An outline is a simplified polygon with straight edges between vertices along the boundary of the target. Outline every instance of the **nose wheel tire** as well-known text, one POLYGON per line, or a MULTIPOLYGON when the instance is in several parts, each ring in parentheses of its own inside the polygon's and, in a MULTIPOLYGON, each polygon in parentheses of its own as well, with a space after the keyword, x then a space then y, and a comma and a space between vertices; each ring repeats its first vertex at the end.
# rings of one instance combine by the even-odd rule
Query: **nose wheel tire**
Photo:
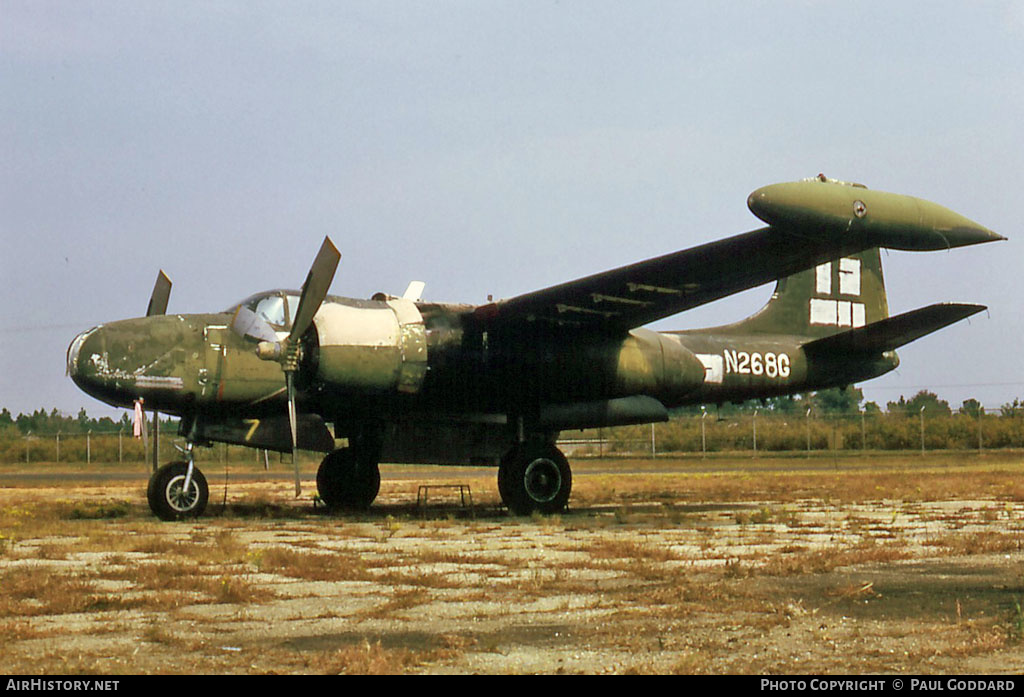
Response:
POLYGON ((154 514, 162 520, 171 521, 197 517, 203 514, 208 503, 209 491, 205 477, 197 467, 193 467, 191 478, 188 477, 188 462, 172 462, 161 467, 151 476, 147 489, 147 497, 149 505, 154 514))
POLYGON ((559 512, 566 507, 570 495, 572 482, 570 466, 564 455, 552 445, 522 446, 511 451, 502 458, 498 473, 498 488, 503 502, 515 515, 528 515, 535 512, 546 514, 559 512))

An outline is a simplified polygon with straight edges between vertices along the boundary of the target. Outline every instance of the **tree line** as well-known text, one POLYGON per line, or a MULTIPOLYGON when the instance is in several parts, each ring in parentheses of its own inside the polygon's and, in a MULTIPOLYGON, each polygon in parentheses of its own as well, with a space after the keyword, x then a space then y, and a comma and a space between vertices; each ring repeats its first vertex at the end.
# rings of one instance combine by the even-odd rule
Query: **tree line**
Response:
MULTIPOLYGON (((116 421, 108 416, 97 418, 90 417, 85 408, 81 408, 76 416, 71 416, 55 408, 48 412, 40 408, 29 414, 19 413, 15 418, 7 408, 1 408, 0 413, 0 434, 13 435, 17 433, 24 435, 31 433, 36 434, 65 434, 108 433, 115 434, 119 432, 131 433, 133 425, 132 415, 127 411, 122 414, 120 419, 116 421)), ((160 425, 176 423, 176 419, 162 416, 160 425)), ((152 420, 152 414, 147 414, 148 419, 152 420)))

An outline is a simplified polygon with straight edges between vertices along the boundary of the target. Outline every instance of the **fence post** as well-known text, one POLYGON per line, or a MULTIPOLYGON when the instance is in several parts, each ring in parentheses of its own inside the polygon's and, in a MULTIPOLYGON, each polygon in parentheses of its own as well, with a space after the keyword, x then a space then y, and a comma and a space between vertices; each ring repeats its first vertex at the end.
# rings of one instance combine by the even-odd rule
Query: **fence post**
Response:
POLYGON ((87 465, 91 464, 91 428, 87 432, 87 465))
POLYGON ((123 427, 121 427, 118 432, 118 461, 119 465, 122 464, 122 459, 123 452, 122 445, 123 427))
POLYGON ((806 430, 807 452, 807 457, 810 458, 811 446, 811 431, 810 422, 811 410, 809 407, 806 412, 806 430))
POLYGON ((30 430, 26 432, 25 440, 26 458, 26 464, 30 464, 30 455, 29 442, 31 434, 30 430))
POLYGON ((921 453, 923 457, 925 453, 925 441, 924 418, 924 412, 927 406, 922 406, 920 409, 920 427, 921 449, 921 453))
POLYGON ((154 409, 153 414, 153 446, 151 467, 154 474, 159 467, 159 431, 160 427, 159 420, 159 412, 154 409))
POLYGON ((758 408, 755 408, 753 414, 752 422, 753 436, 753 457, 756 458, 757 456, 757 420, 758 408))
POLYGON ((56 437, 56 461, 59 462, 60 460, 60 439, 61 431, 58 430, 56 437))
POLYGON ((706 458, 706 439, 705 422, 707 415, 706 409, 703 405, 701 408, 702 412, 701 417, 701 432, 702 454, 702 458, 706 458))

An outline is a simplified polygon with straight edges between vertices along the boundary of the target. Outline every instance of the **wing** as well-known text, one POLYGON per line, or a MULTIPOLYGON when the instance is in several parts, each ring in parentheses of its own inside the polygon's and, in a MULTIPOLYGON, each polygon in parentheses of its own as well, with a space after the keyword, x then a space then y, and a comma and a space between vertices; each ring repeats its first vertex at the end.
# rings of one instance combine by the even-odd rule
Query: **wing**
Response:
POLYGON ((859 251, 869 245, 862 236, 815 235, 794 226, 771 226, 693 248, 676 252, 476 308, 472 316, 486 329, 522 323, 563 327, 574 327, 624 331, 792 274, 832 259, 859 251))

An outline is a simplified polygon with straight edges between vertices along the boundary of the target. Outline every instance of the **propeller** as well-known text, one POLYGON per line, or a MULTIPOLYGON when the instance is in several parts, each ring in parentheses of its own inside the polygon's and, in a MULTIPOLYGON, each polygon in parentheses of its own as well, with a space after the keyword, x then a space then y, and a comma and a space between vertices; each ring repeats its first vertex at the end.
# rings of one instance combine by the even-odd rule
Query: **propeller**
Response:
MULTIPOLYGON (((329 238, 326 237, 312 265, 302 288, 289 335, 281 341, 268 323, 248 308, 239 307, 232 322, 232 329, 243 336, 249 337, 258 341, 256 352, 261 359, 280 361, 285 376, 293 458, 297 445, 297 416, 294 379, 300 358, 301 338, 311 326, 315 315, 322 303, 333 280, 341 255, 329 238)), ((295 460, 295 483, 296 497, 301 493, 298 463, 295 460)))
POLYGON ((157 277, 151 296, 147 310, 146 316, 162 315, 166 313, 172 283, 163 270, 160 270, 157 277))
MULTIPOLYGON (((158 274, 149 302, 146 313, 147 317, 166 314, 172 284, 165 272, 161 269, 158 274)), ((135 422, 133 430, 140 432, 144 442, 144 447, 148 448, 148 441, 145 428, 145 415, 141 398, 135 402, 134 418, 135 422)), ((155 472, 157 464, 157 442, 159 430, 158 419, 158 412, 153 409, 154 428, 154 443, 153 464, 155 472)))

